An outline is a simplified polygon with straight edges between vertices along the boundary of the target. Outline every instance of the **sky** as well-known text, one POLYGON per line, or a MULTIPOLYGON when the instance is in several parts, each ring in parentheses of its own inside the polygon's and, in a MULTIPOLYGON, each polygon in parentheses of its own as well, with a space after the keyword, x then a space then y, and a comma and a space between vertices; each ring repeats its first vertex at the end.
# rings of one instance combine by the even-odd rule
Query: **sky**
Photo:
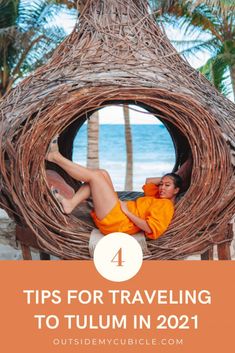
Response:
MULTIPOLYGON (((109 106, 111 107, 106 107, 100 110, 99 113, 99 122, 102 124, 123 124, 124 122, 123 111, 123 107, 119 106, 109 106)), ((129 106, 130 119, 130 123, 133 124, 139 124, 143 125, 148 124, 162 124, 158 119, 147 111, 142 108, 138 106, 129 106)))

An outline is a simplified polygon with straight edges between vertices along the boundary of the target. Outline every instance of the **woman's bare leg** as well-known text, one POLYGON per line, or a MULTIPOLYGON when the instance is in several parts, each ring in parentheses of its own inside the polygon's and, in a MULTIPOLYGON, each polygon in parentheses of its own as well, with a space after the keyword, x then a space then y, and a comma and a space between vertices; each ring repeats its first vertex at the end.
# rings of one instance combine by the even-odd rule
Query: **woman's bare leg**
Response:
POLYGON ((113 183, 109 174, 106 170, 103 169, 99 169, 100 171, 103 175, 107 181, 110 185, 114 192, 115 192, 115 190, 113 184, 113 183))
MULTIPOLYGON (((91 195, 91 191, 89 183, 84 183, 77 191, 71 199, 67 199, 63 197, 59 194, 55 193, 55 196, 62 205, 65 213, 69 214, 80 204, 85 200, 87 200, 91 195)), ((100 171, 101 171, 103 175, 110 184, 113 189, 113 185, 111 179, 109 175, 106 171, 101 169, 100 171)))
POLYGON ((84 183, 77 191, 73 196, 72 198, 68 199, 64 197, 58 193, 57 192, 53 193, 54 195, 57 199, 62 205, 65 213, 68 214, 69 214, 81 203, 85 200, 89 198, 91 194, 90 187, 88 183, 84 183))
MULTIPOLYGON (((47 158, 48 160, 57 164, 76 180, 85 182, 89 184, 91 193, 93 200, 94 207, 96 214, 99 219, 103 219, 111 210, 115 205, 118 199, 117 195, 114 190, 110 177, 104 175, 104 170, 93 170, 89 168, 84 167, 74 163, 64 157, 56 150, 56 151, 48 153, 47 158)), ((59 201, 62 203, 62 200, 59 201)))

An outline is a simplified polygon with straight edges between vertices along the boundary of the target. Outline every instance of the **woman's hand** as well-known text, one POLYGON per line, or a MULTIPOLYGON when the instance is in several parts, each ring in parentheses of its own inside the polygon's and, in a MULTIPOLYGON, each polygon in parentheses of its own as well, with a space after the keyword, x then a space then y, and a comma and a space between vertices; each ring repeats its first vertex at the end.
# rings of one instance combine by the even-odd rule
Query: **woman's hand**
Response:
POLYGON ((126 201, 121 201, 120 199, 120 203, 122 211, 123 211, 127 216, 129 212, 126 201))
POLYGON ((127 202, 123 201, 120 201, 121 208, 124 214, 139 228, 147 233, 152 233, 152 231, 147 222, 139 217, 135 215, 130 211, 128 210, 127 206, 127 202))

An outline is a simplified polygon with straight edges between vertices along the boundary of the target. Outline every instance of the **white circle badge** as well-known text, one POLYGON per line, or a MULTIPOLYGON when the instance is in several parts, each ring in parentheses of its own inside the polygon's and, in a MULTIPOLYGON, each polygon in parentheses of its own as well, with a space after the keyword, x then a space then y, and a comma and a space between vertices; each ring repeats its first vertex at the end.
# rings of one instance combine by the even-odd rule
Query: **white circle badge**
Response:
POLYGON ((94 254, 94 263, 97 270, 103 277, 111 281, 118 282, 125 281, 133 277, 137 274, 141 267, 143 260, 143 253, 141 247, 135 238, 125 233, 115 232, 116 233, 111 233, 103 237, 98 243, 95 249, 94 254))

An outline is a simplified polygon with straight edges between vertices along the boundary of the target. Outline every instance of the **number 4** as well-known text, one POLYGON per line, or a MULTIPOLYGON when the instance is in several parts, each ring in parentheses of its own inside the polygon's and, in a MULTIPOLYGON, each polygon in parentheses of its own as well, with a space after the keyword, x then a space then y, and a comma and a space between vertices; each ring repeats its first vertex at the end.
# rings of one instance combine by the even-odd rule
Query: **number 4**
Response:
POLYGON ((116 253, 111 261, 113 263, 117 263, 117 266, 123 266, 124 261, 125 262, 122 257, 122 248, 120 248, 117 253, 116 253))

